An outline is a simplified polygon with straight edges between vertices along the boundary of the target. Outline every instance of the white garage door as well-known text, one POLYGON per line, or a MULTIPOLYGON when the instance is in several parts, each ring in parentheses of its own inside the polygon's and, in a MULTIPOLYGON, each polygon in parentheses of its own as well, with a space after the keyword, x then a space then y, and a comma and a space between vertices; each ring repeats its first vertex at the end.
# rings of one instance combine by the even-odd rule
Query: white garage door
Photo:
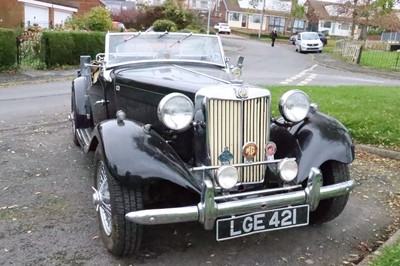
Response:
POLYGON ((49 8, 45 7, 30 6, 30 5, 25 4, 25 27, 34 26, 32 25, 37 24, 41 27, 44 28, 49 28, 49 8))
POLYGON ((56 10, 55 8, 54 13, 54 25, 64 25, 65 21, 69 18, 72 17, 72 11, 70 11, 56 10))

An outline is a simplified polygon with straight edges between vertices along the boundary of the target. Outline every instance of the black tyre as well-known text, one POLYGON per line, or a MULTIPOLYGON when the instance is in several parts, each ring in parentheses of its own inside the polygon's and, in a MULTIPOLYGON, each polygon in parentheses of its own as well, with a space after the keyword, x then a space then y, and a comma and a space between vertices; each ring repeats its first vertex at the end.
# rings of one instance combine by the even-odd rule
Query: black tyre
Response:
POLYGON ((125 214, 131 211, 139 210, 143 209, 141 191, 139 188, 130 188, 121 184, 111 175, 106 166, 104 156, 100 144, 96 150, 94 158, 94 177, 96 193, 94 194, 100 227, 100 236, 107 250, 112 254, 116 256, 125 256, 133 254, 138 251, 142 238, 142 233, 143 229, 141 225, 136 224, 125 219, 125 214))
MULTIPOLYGON (((310 224, 319 224, 327 222, 332 220, 341 214, 345 207, 349 198, 349 194, 345 194, 345 195, 320 201, 320 202, 316 210, 310 213, 310 224)), ((334 161, 328 161, 322 165, 321 170, 323 178, 323 185, 330 185, 342 182, 349 181, 350 177, 348 166, 349 165, 334 161)))

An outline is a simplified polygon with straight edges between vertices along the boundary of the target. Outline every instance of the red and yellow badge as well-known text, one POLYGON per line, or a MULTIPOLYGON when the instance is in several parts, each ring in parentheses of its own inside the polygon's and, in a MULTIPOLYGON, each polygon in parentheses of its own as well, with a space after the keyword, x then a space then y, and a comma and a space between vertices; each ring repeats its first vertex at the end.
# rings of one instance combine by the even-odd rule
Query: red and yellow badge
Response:
POLYGON ((257 146, 254 142, 249 142, 245 144, 242 149, 243 156, 247 158, 248 159, 254 159, 256 156, 258 151, 258 147, 257 146))

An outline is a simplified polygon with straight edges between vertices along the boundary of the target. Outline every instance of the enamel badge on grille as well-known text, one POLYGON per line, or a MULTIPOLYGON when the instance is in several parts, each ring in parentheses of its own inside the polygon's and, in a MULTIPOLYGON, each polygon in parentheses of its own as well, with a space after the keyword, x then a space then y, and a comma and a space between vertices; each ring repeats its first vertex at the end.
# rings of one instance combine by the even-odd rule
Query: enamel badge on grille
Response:
POLYGON ((253 162, 255 157, 256 157, 258 149, 257 145, 253 142, 249 142, 245 144, 242 149, 243 156, 245 157, 247 162, 253 162))
POLYGON ((272 160, 274 159, 274 155, 276 152, 277 148, 275 143, 271 141, 267 143, 265 147, 265 151, 268 159, 272 160))
POLYGON ((230 161, 233 160, 233 154, 229 151, 228 147, 225 147, 224 151, 219 155, 218 159, 221 163, 222 165, 226 165, 230 164, 230 161))

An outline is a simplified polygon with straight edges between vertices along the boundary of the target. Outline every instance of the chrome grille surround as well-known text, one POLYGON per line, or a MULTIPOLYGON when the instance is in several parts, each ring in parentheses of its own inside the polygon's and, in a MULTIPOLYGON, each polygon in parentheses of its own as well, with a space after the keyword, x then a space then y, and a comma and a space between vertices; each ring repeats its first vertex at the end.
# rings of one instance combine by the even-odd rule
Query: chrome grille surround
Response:
POLYGON ((245 143, 250 142, 256 143, 258 150, 254 162, 265 161, 265 145, 269 139, 270 114, 270 94, 268 90, 255 87, 248 88, 249 93, 247 99, 238 99, 235 93, 235 86, 230 85, 225 89, 218 88, 218 93, 216 90, 198 91, 205 94, 205 111, 207 130, 206 128, 208 151, 211 165, 216 166, 222 164, 218 161, 218 157, 224 150, 227 147, 234 157, 231 164, 238 165, 239 175, 239 183, 259 183, 264 181, 265 164, 247 164, 245 159, 242 154, 242 148, 245 143))

